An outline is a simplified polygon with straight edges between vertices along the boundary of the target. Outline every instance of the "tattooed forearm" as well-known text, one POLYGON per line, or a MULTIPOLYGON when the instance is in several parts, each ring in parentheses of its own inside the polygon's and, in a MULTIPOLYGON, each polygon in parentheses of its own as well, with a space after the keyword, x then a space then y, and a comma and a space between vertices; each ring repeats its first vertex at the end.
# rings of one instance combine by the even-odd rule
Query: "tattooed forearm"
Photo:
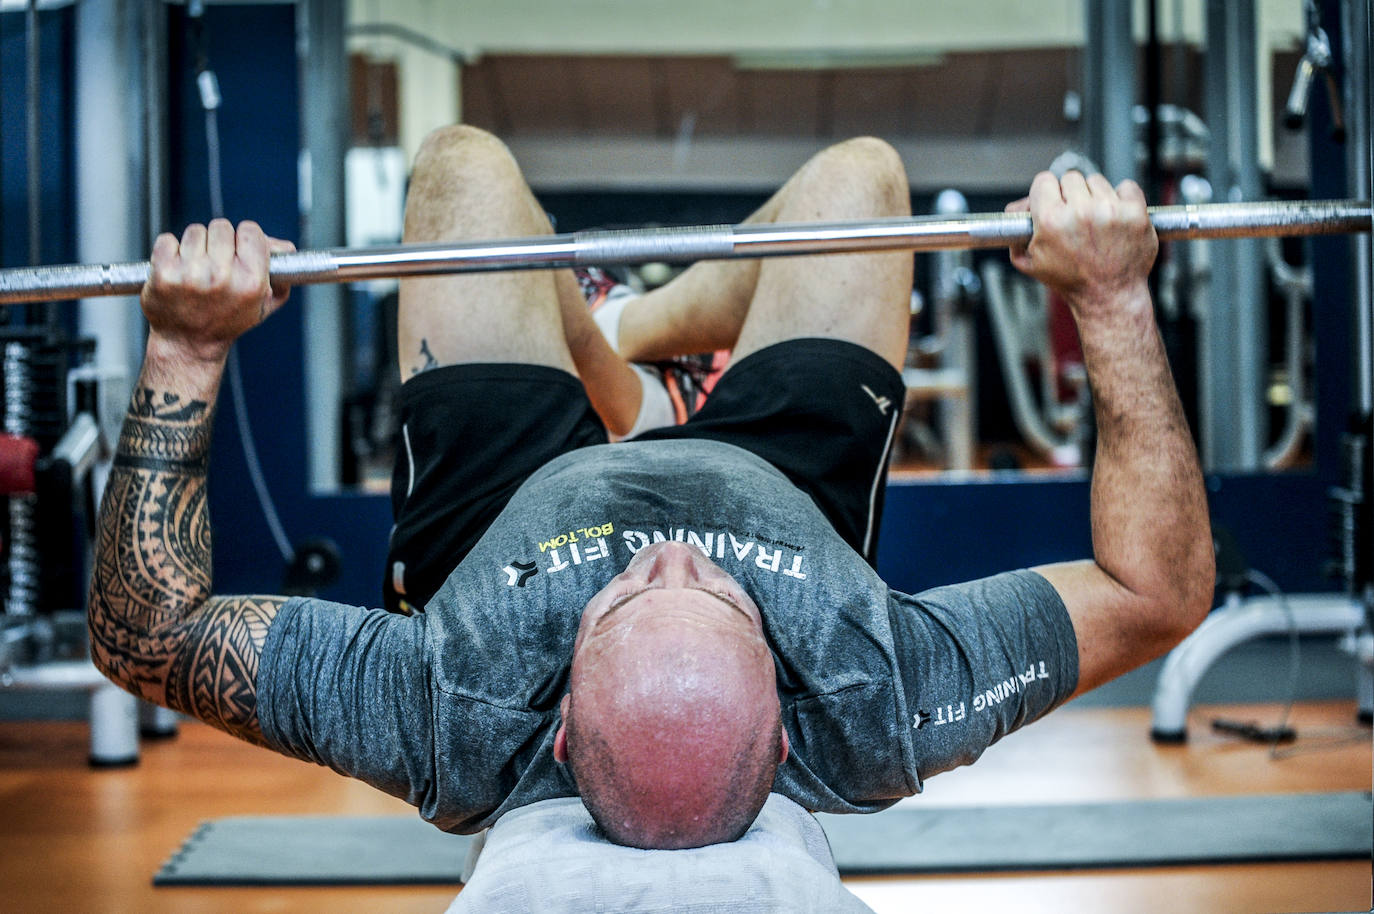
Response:
POLYGON ((150 388, 145 387, 135 390, 129 411, 131 415, 147 419, 159 419, 167 422, 184 423, 195 423, 207 418, 210 411, 209 406, 205 401, 188 398, 184 399, 176 394, 165 392, 160 393, 150 388))
POLYGON ((91 647, 94 660, 109 677, 139 696, 195 716, 247 739, 261 741, 255 694, 256 672, 268 625, 283 601, 274 597, 211 598, 211 537, 205 493, 212 411, 206 402, 141 388, 135 395, 126 418, 101 507, 90 606, 91 647))
POLYGON ((178 469, 203 476, 208 468, 211 422, 211 410, 206 402, 198 400, 185 401, 173 394, 157 394, 152 389, 143 388, 135 392, 121 435, 115 464, 153 470, 178 469))

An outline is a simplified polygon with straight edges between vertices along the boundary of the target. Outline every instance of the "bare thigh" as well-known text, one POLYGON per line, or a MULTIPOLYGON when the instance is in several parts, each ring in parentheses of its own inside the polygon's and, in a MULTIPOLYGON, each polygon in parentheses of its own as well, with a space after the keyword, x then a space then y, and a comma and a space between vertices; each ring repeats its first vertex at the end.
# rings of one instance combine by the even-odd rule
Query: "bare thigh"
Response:
MULTIPOLYGON (((402 380, 431 367, 468 362, 517 362, 574 370, 563 331, 553 271, 520 271, 409 279, 400 282, 397 352, 402 380)), ((428 137, 417 156, 407 201, 404 238, 408 244, 548 234, 550 226, 505 146, 493 136, 474 128, 458 126, 441 129, 428 137)))
MULTIPOLYGON (((733 354, 735 360, 780 341, 806 337, 834 338, 857 343, 879 354, 900 371, 908 344, 909 304, 913 278, 913 256, 906 252, 871 254, 825 255, 762 260, 755 290, 733 354)), ((899 156, 886 144, 876 139, 862 138, 834 146, 811 159, 787 185, 775 218, 780 223, 899 217, 910 215, 909 191, 899 156)))

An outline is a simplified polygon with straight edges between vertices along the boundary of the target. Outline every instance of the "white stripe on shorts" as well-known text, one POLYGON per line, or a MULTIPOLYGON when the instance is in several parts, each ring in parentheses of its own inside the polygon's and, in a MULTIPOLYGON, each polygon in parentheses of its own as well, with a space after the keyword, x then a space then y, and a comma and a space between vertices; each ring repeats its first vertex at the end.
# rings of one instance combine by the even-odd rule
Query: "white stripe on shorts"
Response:
POLYGON ((869 554, 873 538, 875 534, 874 525, 877 494, 886 468, 889 453, 894 441, 895 433, 903 410, 894 408, 887 438, 877 466, 870 492, 868 517, 862 553, 866 558, 869 554))
POLYGON ((402 428, 403 438, 405 446, 408 472, 408 481, 406 493, 407 499, 413 491, 415 479, 415 465, 408 430, 408 424, 403 424, 402 428))

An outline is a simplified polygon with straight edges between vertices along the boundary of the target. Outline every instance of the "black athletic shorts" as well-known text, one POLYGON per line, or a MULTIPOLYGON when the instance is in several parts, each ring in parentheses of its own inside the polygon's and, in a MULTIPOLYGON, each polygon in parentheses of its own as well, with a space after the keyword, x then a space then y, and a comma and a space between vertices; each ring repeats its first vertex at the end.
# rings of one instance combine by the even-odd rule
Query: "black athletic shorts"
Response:
MULTIPOLYGON (((550 460, 571 450, 608 441, 579 381, 565 371, 541 366, 481 363, 434 368, 406 381, 400 392, 401 430, 391 492, 395 522, 390 539, 384 587, 386 608, 406 613, 422 607, 486 530, 525 479, 550 460)), ((705 404, 685 425, 655 429, 638 436, 637 441, 706 438, 739 446, 770 462, 815 501, 845 540, 872 564, 881 513, 887 465, 904 398, 902 378, 884 359, 863 347, 839 340, 799 339, 780 343, 746 356, 723 374, 705 404)))

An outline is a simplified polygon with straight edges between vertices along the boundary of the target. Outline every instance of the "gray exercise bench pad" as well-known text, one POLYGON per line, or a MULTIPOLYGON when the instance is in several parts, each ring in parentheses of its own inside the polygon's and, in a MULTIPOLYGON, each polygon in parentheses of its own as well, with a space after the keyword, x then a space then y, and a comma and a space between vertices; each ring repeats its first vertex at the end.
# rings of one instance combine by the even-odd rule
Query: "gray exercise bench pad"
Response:
MULTIPOLYGON (((1215 797, 1085 804, 973 807, 902 805, 874 815, 817 816, 829 838, 838 869, 845 874, 964 872, 1368 858, 1371 853, 1373 810, 1369 793, 1347 792, 1215 797)), ((239 885, 458 884, 472 838, 445 834, 416 817, 321 817, 232 817, 202 824, 153 878, 156 885, 239 885)))

